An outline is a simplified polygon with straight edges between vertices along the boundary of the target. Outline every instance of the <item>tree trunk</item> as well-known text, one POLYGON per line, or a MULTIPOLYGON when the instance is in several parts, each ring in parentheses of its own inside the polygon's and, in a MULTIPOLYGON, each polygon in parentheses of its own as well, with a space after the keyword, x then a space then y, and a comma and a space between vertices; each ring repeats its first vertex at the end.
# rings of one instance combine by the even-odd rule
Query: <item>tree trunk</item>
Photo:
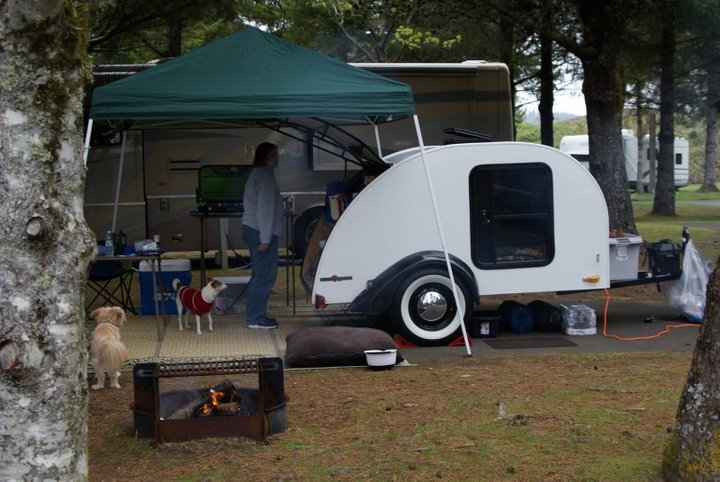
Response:
MULTIPOLYGON (((643 137, 643 112, 640 105, 640 101, 638 100, 636 112, 637 136, 637 160, 636 167, 637 171, 636 176, 636 193, 647 192, 643 184, 642 165, 643 167, 642 158, 644 154, 643 137)), ((638 99, 641 99, 638 94, 638 99)))
POLYGON ((708 282, 706 294, 706 305, 703 321, 695 348, 690 372, 679 402, 674 434, 665 451, 663 463, 663 473, 667 481, 699 481, 720 480, 720 467, 718 455, 720 451, 720 379, 720 323, 720 257, 708 282))
MULTIPOLYGON (((705 158, 702 185, 699 191, 706 192, 717 192, 716 179, 716 163, 718 159, 718 125, 717 118, 720 111, 720 68, 718 68, 717 63, 710 60, 706 76, 707 94, 707 101, 708 107, 706 111, 706 133, 705 158)), ((714 43, 708 42, 705 47, 706 58, 711 59, 716 58, 716 49, 714 43)))
POLYGON ((540 81, 540 99, 538 107, 538 111, 540 116, 540 126, 541 144, 553 147, 554 143, 554 135, 553 131, 554 117, 553 113, 554 97, 554 84, 552 54, 552 42, 549 38, 541 36, 540 40, 541 46, 541 68, 539 73, 540 81))
POLYGON ((87 2, 64 0, 27 1, 19 0, 0 0, 0 189, 3 207, 0 211, 0 404, 0 429, 3 439, 0 449, 0 480, 87 480, 87 351, 84 333, 84 286, 95 241, 85 222, 83 211, 85 172, 82 157, 82 99, 87 73, 87 2))
POLYGON ((622 145, 622 118, 624 98, 622 81, 617 73, 617 65, 608 65, 598 61, 589 62, 583 61, 584 74, 583 89, 586 104, 589 147, 589 161, 590 171, 597 181, 604 194, 608 208, 609 222, 608 230, 620 229, 628 233, 637 233, 631 203, 622 145))
POLYGON ((625 98, 623 68, 620 55, 627 30, 627 20, 642 3, 630 4, 621 0, 608 0, 601 2, 578 2, 578 12, 582 27, 583 45, 574 52, 582 62, 584 79, 582 89, 586 101, 590 172, 597 181, 605 197, 608 209, 609 221, 608 230, 620 229, 629 233, 637 233, 633 215, 622 143, 622 118, 625 98))
POLYGON ((716 179, 716 171, 715 167, 718 157, 718 125, 717 118, 718 116, 716 108, 708 108, 706 114, 706 136, 705 153, 704 172, 702 184, 700 191, 705 192, 717 192, 716 179))
MULTIPOLYGON (((553 40, 540 33, 540 61, 541 63, 539 75, 540 83, 540 98, 538 109, 540 120, 540 128, 541 144, 549 146, 554 146, 554 117, 553 113, 554 97, 553 40)), ((552 31, 553 27, 552 21, 551 8, 546 0, 544 7, 545 14, 542 17, 543 27, 543 31, 552 31)))
MULTIPOLYGON (((663 16, 664 25, 662 30, 661 49, 660 122, 660 128, 658 137, 660 150, 657 165, 657 174, 653 207, 652 213, 658 215, 675 216, 674 157, 674 73, 675 35, 674 14, 676 2, 672 0, 663 1, 667 14, 663 16)), ((651 170, 654 164, 651 162, 651 170)))
POLYGON ((174 58, 180 56, 182 53, 182 36, 184 27, 181 13, 176 13, 176 14, 165 16, 165 22, 167 27, 166 46, 164 53, 164 57, 169 58, 174 58))
POLYGON ((658 153, 656 144, 657 139, 655 113, 651 112, 648 119, 648 136, 649 138, 647 154, 648 159, 649 181, 649 193, 655 193, 656 185, 656 176, 657 172, 656 168, 658 153))

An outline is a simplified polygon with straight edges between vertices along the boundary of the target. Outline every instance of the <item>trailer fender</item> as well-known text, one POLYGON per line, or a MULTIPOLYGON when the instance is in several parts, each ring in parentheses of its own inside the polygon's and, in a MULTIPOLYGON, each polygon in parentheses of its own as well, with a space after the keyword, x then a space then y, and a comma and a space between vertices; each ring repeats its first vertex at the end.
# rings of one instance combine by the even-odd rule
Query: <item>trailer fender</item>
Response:
MULTIPOLYGON (((447 273, 446 263, 443 251, 425 251, 412 254, 392 265, 375 278, 369 282, 365 290, 354 299, 348 307, 348 311, 376 315, 386 314, 391 308, 399 283, 411 273, 426 268, 433 268, 447 273)), ((456 284, 470 293, 473 300, 477 300, 479 295, 475 277, 471 269, 460 259, 450 254, 450 260, 456 284)))

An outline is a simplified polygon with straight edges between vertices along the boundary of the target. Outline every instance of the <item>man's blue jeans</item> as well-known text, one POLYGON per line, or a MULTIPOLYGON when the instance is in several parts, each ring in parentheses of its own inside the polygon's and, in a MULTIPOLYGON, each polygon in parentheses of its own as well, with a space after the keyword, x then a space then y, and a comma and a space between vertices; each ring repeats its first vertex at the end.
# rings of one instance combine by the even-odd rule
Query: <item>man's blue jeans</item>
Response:
POLYGON ((269 298, 277 277, 278 255, 278 237, 273 235, 268 249, 263 252, 257 251, 260 243, 259 232, 253 228, 242 225, 242 238, 249 248, 251 259, 251 277, 247 288, 246 325, 266 316, 269 298))

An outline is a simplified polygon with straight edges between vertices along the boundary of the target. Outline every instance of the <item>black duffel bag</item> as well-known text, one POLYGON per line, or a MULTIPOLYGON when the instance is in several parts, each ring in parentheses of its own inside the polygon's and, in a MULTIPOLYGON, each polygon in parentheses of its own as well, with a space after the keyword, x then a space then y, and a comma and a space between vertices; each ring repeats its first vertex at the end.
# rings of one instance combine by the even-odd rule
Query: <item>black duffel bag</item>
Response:
POLYGON ((534 300, 526 306, 533 312, 534 326, 535 329, 542 332, 549 332, 560 331, 562 326, 562 314, 559 307, 541 300, 534 300))

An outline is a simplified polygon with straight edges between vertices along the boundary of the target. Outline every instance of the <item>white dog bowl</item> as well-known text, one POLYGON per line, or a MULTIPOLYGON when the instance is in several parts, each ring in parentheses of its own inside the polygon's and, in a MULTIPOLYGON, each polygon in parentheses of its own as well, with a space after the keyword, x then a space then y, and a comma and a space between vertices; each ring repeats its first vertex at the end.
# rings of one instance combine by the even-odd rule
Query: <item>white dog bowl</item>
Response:
POLYGON ((396 364, 397 358, 397 349, 384 349, 382 350, 377 349, 373 350, 365 350, 364 352, 366 356, 367 365, 371 368, 376 369, 386 369, 391 368, 396 364))

